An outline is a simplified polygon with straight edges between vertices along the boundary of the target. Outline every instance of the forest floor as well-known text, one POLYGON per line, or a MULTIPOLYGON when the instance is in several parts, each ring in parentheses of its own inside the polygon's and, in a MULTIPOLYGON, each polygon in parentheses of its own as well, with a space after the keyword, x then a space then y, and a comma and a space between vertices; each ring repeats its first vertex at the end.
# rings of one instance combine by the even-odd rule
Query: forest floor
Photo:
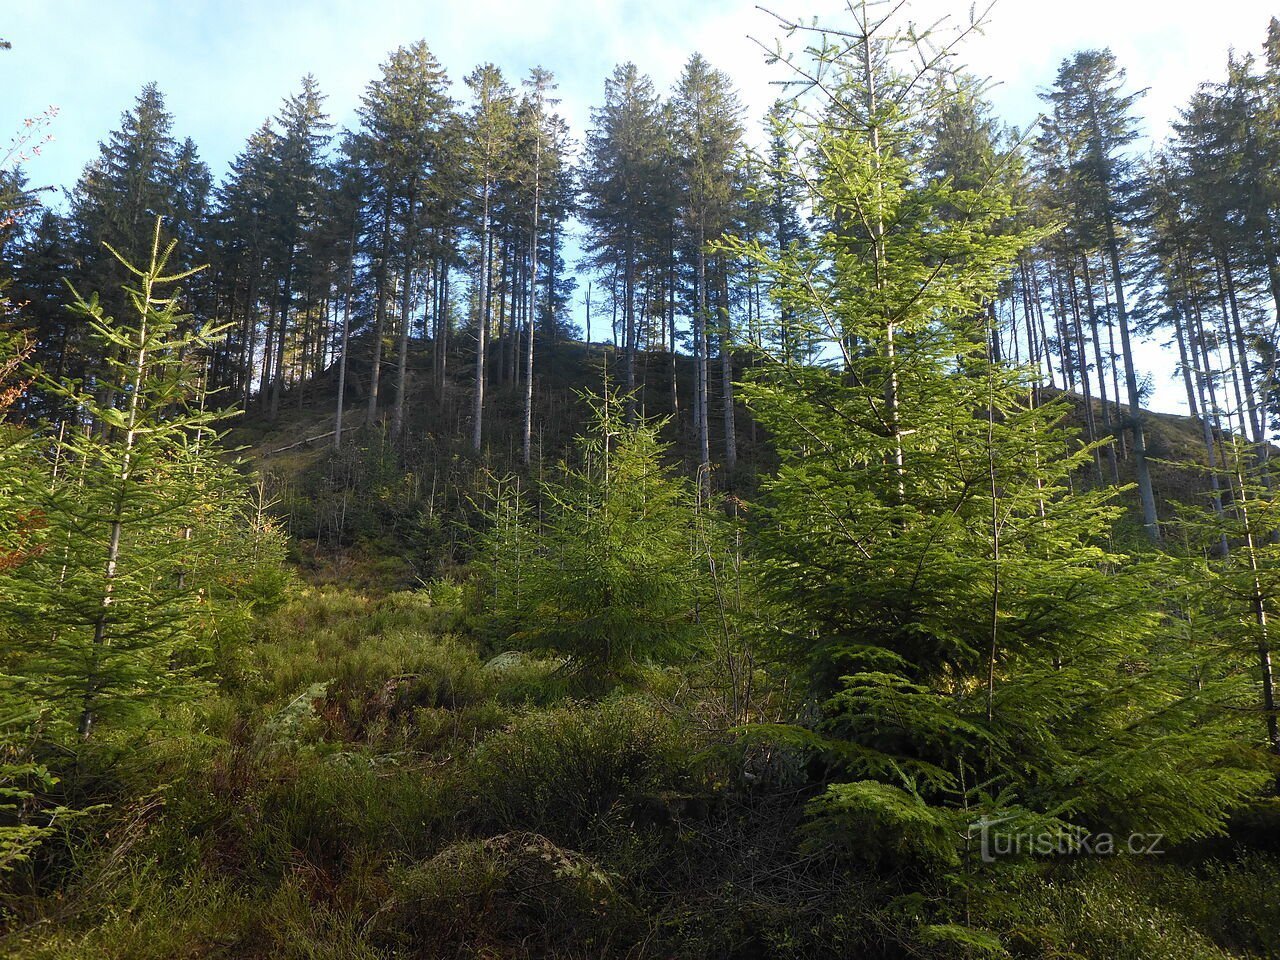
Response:
POLYGON ((746 749, 726 730, 724 705, 712 675, 695 667, 650 668, 586 687, 558 660, 513 652, 486 632, 459 588, 441 585, 378 598, 330 588, 301 588, 218 663, 210 694, 167 716, 163 736, 142 731, 92 742, 79 759, 86 805, 103 804, 72 824, 62 841, 18 878, 44 893, 12 896, 0 954, 25 960, 141 960, 145 958, 592 958, 1032 957, 1207 960, 1280 956, 1280 856, 1275 811, 1258 810, 1234 826, 1232 836, 1155 856, 1048 858, 995 867, 975 859, 923 895, 905 873, 857 867, 805 842, 803 807, 815 788, 797 756, 746 749), (947 932, 953 920, 1000 938, 960 947, 947 932))

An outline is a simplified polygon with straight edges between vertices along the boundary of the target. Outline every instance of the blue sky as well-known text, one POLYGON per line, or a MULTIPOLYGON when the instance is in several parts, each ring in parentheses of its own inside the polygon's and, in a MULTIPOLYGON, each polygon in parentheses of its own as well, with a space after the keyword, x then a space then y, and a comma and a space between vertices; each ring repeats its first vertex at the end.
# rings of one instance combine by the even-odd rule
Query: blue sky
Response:
MULTIPOLYGON (((309 72, 315 74, 338 124, 349 122, 361 91, 392 48, 424 37, 456 83, 479 62, 494 61, 514 80, 539 64, 557 73, 563 110, 580 138, 613 65, 632 59, 665 91, 674 81, 683 62, 695 48, 735 78, 753 115, 759 115, 775 93, 769 82, 780 75, 764 65, 756 39, 768 41, 777 34, 773 19, 743 0, 286 0, 0 0, 0 35, 14 44, 0 59, 0 139, 52 104, 59 108, 51 142, 27 166, 35 184, 70 185, 145 82, 158 81, 176 118, 176 135, 193 137, 218 176, 249 134, 309 72)), ((961 58, 993 81, 991 96, 1006 121, 1025 128, 1040 110, 1036 92, 1051 82, 1059 60, 1081 47, 1110 46, 1127 69, 1133 87, 1149 87, 1143 106, 1151 136, 1162 139, 1173 116, 1200 81, 1221 77, 1229 48, 1257 51, 1274 8, 1265 0, 1075 0, 1071 2, 999 0, 983 35, 967 41, 961 58)), ((1157 407, 1177 410, 1181 402, 1170 359, 1150 345, 1139 361, 1155 374, 1157 407)), ((921 22, 968 15, 969 2, 915 0, 911 14, 921 22)), ((772 8, 791 17, 827 16, 844 8, 837 0, 788 0, 772 8)))

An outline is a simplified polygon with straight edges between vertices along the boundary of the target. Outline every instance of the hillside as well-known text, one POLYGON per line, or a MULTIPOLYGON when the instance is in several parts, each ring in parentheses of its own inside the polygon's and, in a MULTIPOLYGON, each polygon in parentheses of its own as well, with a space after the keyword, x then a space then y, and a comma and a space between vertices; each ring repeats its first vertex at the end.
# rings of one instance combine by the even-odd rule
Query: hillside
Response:
MULTIPOLYGON (((229 441, 266 480, 266 491, 297 541, 297 558, 305 575, 316 583, 356 583, 368 589, 406 587, 446 572, 471 558, 468 532, 477 529, 477 508, 495 477, 527 475, 519 459, 522 394, 509 385, 490 387, 483 455, 476 456, 469 443, 472 380, 467 358, 452 356, 448 392, 442 401, 429 386, 429 357, 413 350, 404 441, 393 447, 385 433, 385 412, 375 431, 364 430, 367 348, 353 362, 344 422, 344 450, 336 454, 331 445, 338 379, 334 368, 288 393, 274 423, 256 409, 236 418, 229 441)), ((535 473, 562 458, 587 422, 583 392, 600 394, 607 380, 616 390, 618 358, 612 345, 562 341, 541 352, 535 375, 535 473)), ((1175 502, 1195 503, 1208 494, 1207 461, 1200 422, 1180 415, 1144 411, 1153 483, 1163 519, 1172 516, 1175 502)), ((693 476, 697 461, 696 441, 687 402, 693 388, 694 369, 688 357, 677 356, 678 389, 684 408, 672 417, 668 354, 642 355, 639 406, 643 415, 665 421, 662 436, 671 444, 670 457, 686 475, 693 476)), ((717 473, 717 487, 739 499, 750 499, 760 474, 774 463, 767 437, 740 402, 736 408, 739 466, 732 479, 717 473)), ((1134 490, 1120 494, 1130 514, 1117 530, 1126 543, 1140 544, 1141 522, 1134 490)), ((717 382, 712 383, 712 461, 722 452, 723 422, 717 382)), ((1073 426, 1085 436, 1084 400, 1071 393, 1073 426)), ((1123 485, 1135 483, 1133 463, 1116 443, 1123 485)), ((1097 485, 1097 473, 1090 463, 1075 474, 1083 490, 1097 485)), ((1095 420, 1102 424, 1101 406, 1095 400, 1095 420)), ((1104 476, 1110 471, 1105 457, 1099 456, 1104 476)))
MULTIPOLYGON (((1280 885, 1276 803, 1263 797, 1238 808, 1221 835, 1187 837, 1150 856, 1052 856, 989 864, 966 815, 963 836, 873 818, 851 835, 818 815, 836 761, 812 753, 778 726, 815 709, 797 696, 749 589, 720 597, 723 631, 669 662, 642 656, 602 664, 540 645, 537 622, 511 623, 491 578, 448 578, 472 557, 491 476, 511 469, 516 403, 496 391, 487 462, 468 453, 457 403, 414 391, 408 441, 396 449, 377 431, 334 453, 327 439, 332 378, 323 377, 289 400, 275 424, 250 415, 233 432, 295 536, 293 556, 309 585, 275 590, 250 618, 222 623, 200 696, 151 715, 162 736, 127 732, 78 744, 74 778, 42 795, 84 813, 5 880, 9 898, 0 954, 26 960, 268 960, 390 960, 394 958, 780 960, 852 955, 876 960, 1077 957, 1093 960, 1255 960, 1275 957, 1280 903, 1258 893, 1280 885), (931 860, 934 837, 966 854, 931 860)), ((586 420, 572 392, 599 386, 610 351, 565 344, 539 378, 544 460, 559 456, 586 420)), ((1166 500, 1195 491, 1198 428, 1184 417, 1151 415, 1152 445, 1168 458, 1156 474, 1166 500)), ((1166 736, 1163 698, 1150 723, 1126 692, 1115 741, 1138 767, 1151 738, 1166 736)), ((772 454, 759 434, 736 480, 744 497, 772 454)), ((1104 574, 1083 604, 1115 602, 1104 574)), ((1106 783, 1106 759, 1087 779, 1106 783)), ((1125 817, 1129 794, 1107 816, 1125 817)))

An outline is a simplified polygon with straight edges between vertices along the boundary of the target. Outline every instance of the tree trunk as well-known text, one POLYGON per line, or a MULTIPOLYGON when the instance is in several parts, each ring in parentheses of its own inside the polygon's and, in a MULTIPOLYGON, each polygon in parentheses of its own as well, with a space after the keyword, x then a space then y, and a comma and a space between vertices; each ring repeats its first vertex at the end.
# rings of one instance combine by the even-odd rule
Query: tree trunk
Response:
POLYGON ((696 329, 697 400, 696 407, 699 454, 699 464, 700 478, 706 489, 710 489, 708 358, 707 309, 705 239, 703 226, 700 221, 697 238, 698 249, 697 258, 697 283, 698 287, 696 329))
POLYGON ((491 272, 486 253, 486 247, 491 251, 492 243, 489 226, 490 183, 486 177, 482 192, 482 212, 480 261, 481 275, 479 279, 480 291, 473 413, 472 446, 478 454, 482 448, 485 375, 485 362, 487 346, 487 338, 490 276, 491 272))
POLYGON ((1152 482, 1146 456, 1145 424, 1141 407, 1123 287, 1118 245, 1114 223, 1108 211, 1106 222, 1109 252, 1116 300, 1117 314, 1130 410, 1130 423, 1133 441, 1133 451, 1144 524, 1147 534, 1153 543, 1161 543, 1161 537, 1152 482))
POLYGON ((341 353, 339 359, 339 372, 334 437, 334 450, 341 449, 347 371, 351 304, 355 254, 356 226, 353 218, 352 231, 349 239, 348 252, 348 267, 343 306, 341 329, 341 353))
POLYGON ((526 467, 531 463, 531 441, 533 390, 533 374, 536 333, 538 261, 538 231, 540 211, 540 161, 541 131, 535 131, 535 152, 533 206, 530 240, 529 303, 526 322, 527 340, 527 350, 525 358, 524 381, 522 451, 522 461, 526 467))
POLYGON ((732 477, 736 469, 737 457, 736 430, 735 425, 732 357, 732 331, 727 294, 721 309, 722 320, 720 346, 725 453, 725 469, 727 483, 732 487, 732 477))
POLYGON ((379 396, 382 355, 382 344, 385 326, 389 264, 391 248, 391 230, 392 200, 389 193, 383 207, 384 225, 381 256, 376 283, 375 323, 373 337, 368 404, 366 412, 366 427, 372 429, 376 422, 379 396))
POLYGON ((624 282, 624 320, 626 392, 625 413, 627 423, 634 423, 636 416, 635 394, 636 382, 635 362, 636 346, 636 334, 634 310, 634 288, 635 284, 634 271, 634 238, 628 240, 626 256, 624 282))
POLYGON ((674 236, 669 234, 668 250, 668 265, 666 289, 666 308, 669 343, 669 366, 671 411, 672 421, 678 432, 680 428, 677 351, 676 310, 675 302, 676 294, 676 270, 674 236))
MULTIPOLYGON (((1079 299, 1074 269, 1068 269, 1066 279, 1070 290, 1072 323, 1080 369, 1080 374, 1084 405, 1087 438, 1091 444, 1096 444, 1098 438, 1088 365, 1084 342, 1079 299)), ((1096 480, 1100 487, 1104 483, 1100 451, 1094 445, 1093 454, 1096 480)))
POLYGON ((1106 366, 1103 360, 1092 277, 1089 270, 1088 253, 1082 254, 1083 280, 1087 296, 1086 300, 1103 420, 1103 428, 1108 437, 1106 452, 1110 474, 1114 486, 1120 486, 1120 480, 1114 435, 1114 427, 1108 399, 1106 366))
POLYGON ((399 440, 403 429, 404 406, 408 385, 408 348, 411 320, 413 276, 411 271, 406 269, 402 282, 398 351, 397 356, 397 376, 396 397, 391 416, 390 433, 393 440, 399 440))
POLYGON ((404 227, 405 231, 405 240, 403 253, 401 309, 398 351, 396 397, 392 412, 390 433, 393 440, 399 440, 403 427, 404 408, 408 383, 408 345, 410 333, 413 286, 413 267, 417 245, 417 226, 416 217, 418 190, 416 176, 411 182, 407 195, 407 204, 404 227))
POLYGON ((289 316, 292 304, 293 289, 294 256, 291 242, 289 255, 286 264, 282 288, 280 306, 278 314, 278 327, 275 354, 274 374, 270 389, 269 413, 268 417, 270 421, 276 421, 278 414, 281 395, 283 390, 284 366, 289 316))

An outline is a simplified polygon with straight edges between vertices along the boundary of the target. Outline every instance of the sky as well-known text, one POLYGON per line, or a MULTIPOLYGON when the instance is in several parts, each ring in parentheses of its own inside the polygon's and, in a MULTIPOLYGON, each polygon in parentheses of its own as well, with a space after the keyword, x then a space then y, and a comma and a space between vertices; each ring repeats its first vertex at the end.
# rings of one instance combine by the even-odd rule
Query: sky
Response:
MULTIPOLYGON (((631 59, 665 91, 673 85, 683 63, 695 49, 734 78, 751 117, 759 117, 777 94, 784 68, 765 66, 763 49, 780 34, 777 20, 748 0, 173 0, 0 0, 0 36, 14 46, 0 57, 0 140, 51 105, 58 108, 49 143, 25 165, 34 185, 70 186, 146 81, 157 81, 175 118, 175 135, 192 137, 218 177, 249 135, 309 73, 315 74, 336 123, 350 124, 361 92, 393 48, 424 38, 457 84, 477 63, 494 62, 513 80, 540 64, 557 74, 562 111, 580 140, 609 71, 631 59)), ((990 82, 989 97, 1006 123, 1026 129, 1041 110, 1037 92, 1051 84, 1059 62, 1078 48, 1109 46, 1126 69, 1132 88, 1148 88, 1140 105, 1150 142, 1159 142, 1198 83, 1222 78, 1229 50, 1258 51, 1274 8, 1265 0, 996 0, 982 34, 965 39, 959 59, 990 82)), ((1154 376, 1154 407, 1174 411, 1185 408, 1171 358, 1155 344, 1144 344, 1137 362, 1154 376)), ((913 0, 908 15, 922 24, 967 22, 971 4, 952 0, 913 0)), ((843 0, 789 0, 772 6, 761 4, 790 18, 822 17, 838 24, 843 0)))

